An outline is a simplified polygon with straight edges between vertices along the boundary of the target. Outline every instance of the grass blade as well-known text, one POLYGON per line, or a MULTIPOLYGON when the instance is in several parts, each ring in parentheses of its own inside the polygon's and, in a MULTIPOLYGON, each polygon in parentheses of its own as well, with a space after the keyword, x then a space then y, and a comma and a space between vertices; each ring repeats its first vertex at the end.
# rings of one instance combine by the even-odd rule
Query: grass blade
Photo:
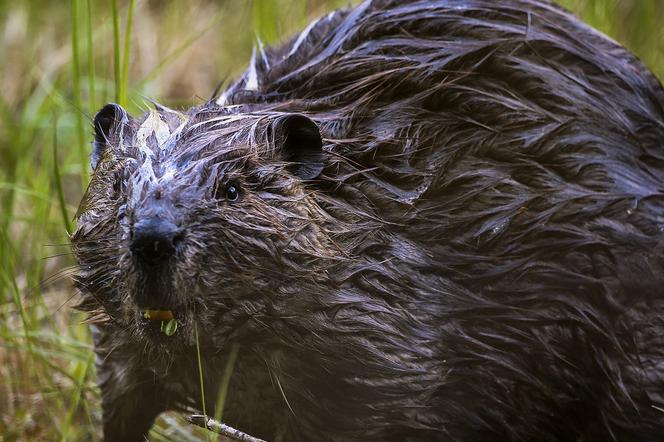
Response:
POLYGON ((120 85, 120 98, 119 105, 125 105, 127 98, 127 83, 129 59, 131 42, 131 36, 134 5, 134 0, 130 0, 126 28, 125 26, 124 43, 124 49, 122 59, 122 73, 120 85))
POLYGON ((94 50, 92 26, 93 19, 92 4, 92 0, 87 0, 86 3, 88 17, 86 31, 87 50, 88 66, 88 79, 89 109, 92 111, 97 108, 96 100, 95 69, 94 50))
POLYGON ((254 31, 263 42, 270 43, 278 42, 279 36, 277 25, 277 20, 274 19, 279 16, 277 9, 279 8, 279 4, 273 0, 252 0, 252 10, 254 31))
MULTIPOLYGON (((203 414, 207 416, 205 399, 204 384, 203 373, 202 366, 199 341, 199 336, 196 323, 194 323, 195 331, 196 345, 197 359, 198 365, 200 386, 201 392, 201 397, 203 414)), ((209 441, 209 435, 206 431, 206 440, 209 441)))
POLYGON ((72 231, 73 231, 70 219, 67 212, 61 176, 59 166, 58 149, 57 126, 57 116, 54 116, 53 129, 53 169, 54 177, 60 210, 63 224, 68 235, 71 235, 72 231))
POLYGON ((81 171, 80 175, 83 189, 87 184, 87 180, 85 172, 87 165, 87 154, 83 121, 83 112, 80 87, 80 61, 79 38, 78 34, 80 18, 79 15, 79 0, 72 0, 71 4, 72 36, 72 74, 74 107, 76 108, 76 129, 78 140, 79 159, 81 171))
POLYGON ((233 344, 225 366, 217 398, 215 410, 215 420, 221 422, 223 421, 223 410, 227 397, 230 384, 230 381, 238 355, 239 349, 239 344, 233 344))
POLYGON ((67 441, 67 431, 73 424, 75 414, 83 397, 85 390, 85 382, 92 368, 94 360, 94 353, 90 352, 85 363, 79 362, 75 362, 71 371, 71 375, 75 382, 69 398, 70 405, 66 415, 63 427, 62 439, 67 441))
POLYGON ((114 63, 115 96, 115 100, 118 104, 123 105, 121 97, 121 75, 120 70, 121 66, 120 59, 120 47, 119 24, 119 17, 117 5, 117 0, 111 0, 112 12, 113 31, 114 63))

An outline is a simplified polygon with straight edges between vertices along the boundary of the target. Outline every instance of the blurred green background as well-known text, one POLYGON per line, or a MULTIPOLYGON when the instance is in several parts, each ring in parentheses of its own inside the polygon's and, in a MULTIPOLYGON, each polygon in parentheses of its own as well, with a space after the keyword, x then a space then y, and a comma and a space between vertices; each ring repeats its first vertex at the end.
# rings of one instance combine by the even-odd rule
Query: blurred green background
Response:
MULTIPOLYGON (((277 43, 293 35, 314 18, 334 8, 348 6, 348 0, 208 0, 190 1, 124 0, 18 1, 0 0, 0 437, 0 441, 27 440, 99 440, 99 394, 95 387, 92 351, 87 327, 79 324, 83 317, 70 309, 75 295, 68 277, 74 271, 67 233, 89 175, 87 159, 91 136, 91 116, 106 101, 120 101, 134 114, 145 108, 146 96, 179 108, 206 100, 221 80, 235 78, 245 67, 257 36, 267 43, 277 43)), ((636 53, 660 78, 664 78, 664 0, 560 0, 562 4, 636 53)), ((152 440, 185 440, 192 437, 178 414, 162 416, 152 435, 152 440)))

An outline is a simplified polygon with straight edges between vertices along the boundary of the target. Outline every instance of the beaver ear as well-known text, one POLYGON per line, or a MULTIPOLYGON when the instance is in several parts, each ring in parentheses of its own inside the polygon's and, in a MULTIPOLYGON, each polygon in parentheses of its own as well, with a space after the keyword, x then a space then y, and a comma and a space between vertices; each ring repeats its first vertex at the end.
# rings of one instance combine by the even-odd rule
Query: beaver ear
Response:
POLYGON ((128 116, 126 111, 118 104, 111 103, 106 105, 95 115, 93 123, 94 127, 94 134, 93 153, 91 159, 91 163, 92 169, 95 169, 98 163, 106 150, 113 147, 120 139, 122 126, 128 124, 128 116))
POLYGON ((288 168, 293 174, 305 180, 316 179, 322 172, 325 166, 325 157, 321 135, 318 127, 314 121, 303 115, 297 114, 281 116, 274 122, 274 138, 276 147, 282 154, 285 160, 291 164, 288 168))

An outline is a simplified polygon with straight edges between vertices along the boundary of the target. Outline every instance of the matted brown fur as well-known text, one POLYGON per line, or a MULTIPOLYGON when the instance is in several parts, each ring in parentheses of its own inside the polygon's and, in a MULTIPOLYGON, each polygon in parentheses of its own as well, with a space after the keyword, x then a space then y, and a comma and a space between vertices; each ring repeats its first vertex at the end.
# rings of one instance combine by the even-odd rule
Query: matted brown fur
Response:
POLYGON ((219 381, 232 343, 241 345, 223 418, 228 424, 268 440, 657 441, 664 436, 664 98, 660 83, 627 51, 549 2, 530 0, 374 1, 324 17, 283 47, 258 51, 245 75, 215 100, 182 113, 159 107, 137 120, 111 104, 96 116, 95 173, 80 208, 73 246, 80 263, 81 308, 97 315, 95 339, 104 409, 104 430, 107 440, 139 440, 159 412, 168 409, 202 409, 195 349, 196 329, 200 339, 208 413, 213 414, 219 381), (146 220, 179 232, 173 256, 149 267, 136 258, 134 231, 146 220), (140 318, 140 308, 172 309, 180 325, 170 338, 140 318))

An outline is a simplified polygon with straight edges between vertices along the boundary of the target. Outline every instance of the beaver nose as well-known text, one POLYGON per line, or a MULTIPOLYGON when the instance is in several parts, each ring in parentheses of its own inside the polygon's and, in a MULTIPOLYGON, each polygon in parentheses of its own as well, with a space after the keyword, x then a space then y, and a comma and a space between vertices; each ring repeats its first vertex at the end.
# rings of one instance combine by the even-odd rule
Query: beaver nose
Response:
POLYGON ((132 232, 133 233, 130 248, 131 252, 138 258, 145 263, 151 265, 156 265, 162 263, 170 258, 175 252, 178 244, 182 238, 181 230, 174 224, 168 221, 157 218, 151 218, 142 220, 134 224, 132 232))

